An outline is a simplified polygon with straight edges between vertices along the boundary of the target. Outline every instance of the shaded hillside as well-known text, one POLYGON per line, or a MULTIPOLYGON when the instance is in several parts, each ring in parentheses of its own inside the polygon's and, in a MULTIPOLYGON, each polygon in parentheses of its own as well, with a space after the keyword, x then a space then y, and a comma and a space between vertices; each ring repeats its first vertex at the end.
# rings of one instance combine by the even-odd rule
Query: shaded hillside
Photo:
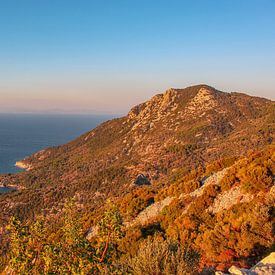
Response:
POLYGON ((135 107, 124 117, 105 122, 90 132, 65 145, 44 150, 26 159, 22 162, 29 170, 16 175, 1 176, 1 183, 15 184, 23 187, 21 191, 16 192, 0 197, 1 215, 2 220, 14 212, 25 218, 30 218, 39 213, 49 212, 56 215, 67 197, 75 197, 84 212, 100 207, 102 202, 108 197, 125 195, 135 188, 133 184, 140 174, 144 174, 153 189, 158 190, 164 186, 172 179, 196 167, 203 167, 207 164, 219 159, 227 157, 237 157, 251 149, 260 149, 272 142, 274 137, 274 103, 268 100, 235 93, 224 93, 205 85, 200 85, 181 89, 169 89, 164 94, 156 95, 150 100, 135 107))

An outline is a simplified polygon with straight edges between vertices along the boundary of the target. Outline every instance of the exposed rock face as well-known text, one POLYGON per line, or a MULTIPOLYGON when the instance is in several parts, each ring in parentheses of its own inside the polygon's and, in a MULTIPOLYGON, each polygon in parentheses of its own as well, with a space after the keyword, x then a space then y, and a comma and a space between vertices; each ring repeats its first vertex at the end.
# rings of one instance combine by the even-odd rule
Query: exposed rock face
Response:
POLYGON ((197 113, 199 111, 201 116, 202 115, 206 113, 204 112, 206 112, 218 106, 218 105, 217 101, 216 101, 212 91, 210 89, 206 88, 201 88, 197 94, 191 102, 187 105, 186 110, 188 110, 190 113, 191 114, 197 113))
POLYGON ((228 169, 226 168, 222 170, 217 172, 207 178, 203 181, 203 185, 200 188, 189 194, 193 197, 197 197, 202 195, 204 191, 207 186, 215 184, 215 185, 219 185, 220 183, 220 182, 225 175, 228 169))
MULTIPOLYGON (((144 103, 138 105, 131 109, 131 110, 128 115, 128 118, 133 120, 137 120, 140 124, 143 124, 149 118, 153 116, 155 121, 161 119, 162 114, 166 116, 170 113, 168 112, 175 110, 178 106, 178 99, 180 95, 180 93, 177 89, 169 88, 164 94, 160 94, 156 95, 148 101, 144 103)), ((135 128, 138 126, 134 127, 135 128)))
MULTIPOLYGON (((174 197, 168 197, 163 200, 158 202, 156 202, 149 206, 138 214, 137 217, 130 221, 124 222, 124 227, 127 228, 136 225, 142 225, 146 224, 149 220, 154 218, 158 216, 165 207, 169 205, 173 201, 174 197)), ((89 229, 89 230, 86 235, 86 239, 90 240, 98 235, 99 228, 98 226, 94 226, 89 229)))
MULTIPOLYGON (((242 194, 239 189, 235 190, 237 188, 233 188, 227 192, 221 193, 220 197, 216 201, 213 206, 208 209, 208 211, 215 213, 228 208, 239 201, 240 197, 242 198, 241 203, 248 200, 252 197, 248 194, 242 194), (223 200, 224 197, 228 198, 227 200, 223 200)), ((141 212, 138 215, 133 221, 129 223, 129 225, 138 224, 144 224, 149 220, 158 216, 164 208, 169 205, 176 197, 167 197, 161 201, 155 203, 151 205, 141 212)), ((184 199, 190 195, 195 200, 187 205, 183 211, 183 214, 187 212, 191 204, 194 203, 196 198, 201 196, 204 192, 205 188, 211 185, 219 185, 221 181, 226 174, 229 168, 225 168, 202 180, 203 185, 201 187, 190 193, 185 195, 181 194, 178 199, 184 199)), ((144 176, 143 174, 139 176, 144 176)))
POLYGON ((99 228, 98 226, 94 226, 90 228, 86 235, 86 239, 89 240, 90 240, 97 236, 99 232, 99 228))
POLYGON ((139 174, 135 181, 134 180, 134 184, 139 186, 144 185, 150 185, 151 183, 147 176, 146 176, 143 174, 139 174))
MULTIPOLYGON (((228 270, 229 272, 229 274, 236 275, 270 275, 275 274, 275 251, 268 256, 262 260, 253 267, 250 269, 239 268, 235 266, 233 266, 228 270)), ((214 274, 219 275, 226 275, 228 274, 224 273, 218 271, 214 274)))
POLYGON ((23 159, 22 161, 17 161, 15 164, 15 166, 21 169, 23 169, 29 171, 32 169, 32 166, 26 162, 25 163, 23 159))
POLYGON ((24 159, 15 163, 15 166, 21 169, 23 169, 27 171, 29 171, 31 170, 43 162, 46 158, 50 156, 51 152, 51 151, 49 148, 48 150, 44 149, 42 150, 41 150, 29 157, 27 157, 24 159), (35 159, 35 162, 33 162, 33 159, 35 159))
POLYGON ((252 195, 248 193, 243 193, 240 186, 237 186, 227 191, 222 193, 215 199, 214 203, 210 208, 209 206, 208 211, 213 213, 217 213, 230 208, 233 205, 239 203, 244 203, 249 201, 253 199, 253 195, 252 195))
POLYGON ((167 206, 173 201, 174 197, 168 197, 163 200, 155 203, 151 205, 141 212, 138 215, 134 220, 127 225, 127 226, 131 226, 137 224, 145 224, 149 220, 154 218, 158 216, 163 209, 167 206))

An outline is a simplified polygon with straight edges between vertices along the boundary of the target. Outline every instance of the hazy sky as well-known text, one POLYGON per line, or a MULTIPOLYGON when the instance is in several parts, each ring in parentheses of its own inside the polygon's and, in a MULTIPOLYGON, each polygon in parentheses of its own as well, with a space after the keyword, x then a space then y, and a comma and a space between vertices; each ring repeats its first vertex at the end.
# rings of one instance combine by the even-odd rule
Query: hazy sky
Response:
POLYGON ((45 111, 108 113, 124 113, 132 106, 149 98, 153 95, 170 87, 183 87, 194 84, 205 83, 225 91, 240 91, 274 99, 275 89, 275 0, 101 0, 0 0, 0 112, 45 111))

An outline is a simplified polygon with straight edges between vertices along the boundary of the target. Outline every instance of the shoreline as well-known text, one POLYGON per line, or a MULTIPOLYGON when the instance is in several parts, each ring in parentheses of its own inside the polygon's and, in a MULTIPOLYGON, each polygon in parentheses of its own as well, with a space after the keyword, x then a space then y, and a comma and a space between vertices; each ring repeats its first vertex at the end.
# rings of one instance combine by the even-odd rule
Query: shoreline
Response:
POLYGON ((0 183, 0 188, 4 188, 11 189, 11 191, 16 190, 14 191, 18 191, 24 189, 25 189, 25 187, 13 184, 9 184, 5 185, 0 183))
POLYGON ((0 185, 0 195, 9 193, 14 191, 18 191, 20 189, 13 187, 15 186, 7 185, 9 186, 4 186, 0 185))

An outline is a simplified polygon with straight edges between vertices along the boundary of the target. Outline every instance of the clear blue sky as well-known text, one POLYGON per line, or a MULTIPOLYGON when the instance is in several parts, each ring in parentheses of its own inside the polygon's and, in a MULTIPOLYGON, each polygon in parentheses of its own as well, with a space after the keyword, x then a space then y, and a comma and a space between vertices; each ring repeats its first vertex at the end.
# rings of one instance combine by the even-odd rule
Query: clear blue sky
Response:
POLYGON ((275 99, 275 0, 269 0, 104 0, 40 0, 0 0, 0 112, 21 111, 105 112, 119 113, 126 112, 131 106, 147 99, 156 93, 171 87, 183 87, 194 84, 206 83, 224 91, 241 91, 251 94, 275 99))

